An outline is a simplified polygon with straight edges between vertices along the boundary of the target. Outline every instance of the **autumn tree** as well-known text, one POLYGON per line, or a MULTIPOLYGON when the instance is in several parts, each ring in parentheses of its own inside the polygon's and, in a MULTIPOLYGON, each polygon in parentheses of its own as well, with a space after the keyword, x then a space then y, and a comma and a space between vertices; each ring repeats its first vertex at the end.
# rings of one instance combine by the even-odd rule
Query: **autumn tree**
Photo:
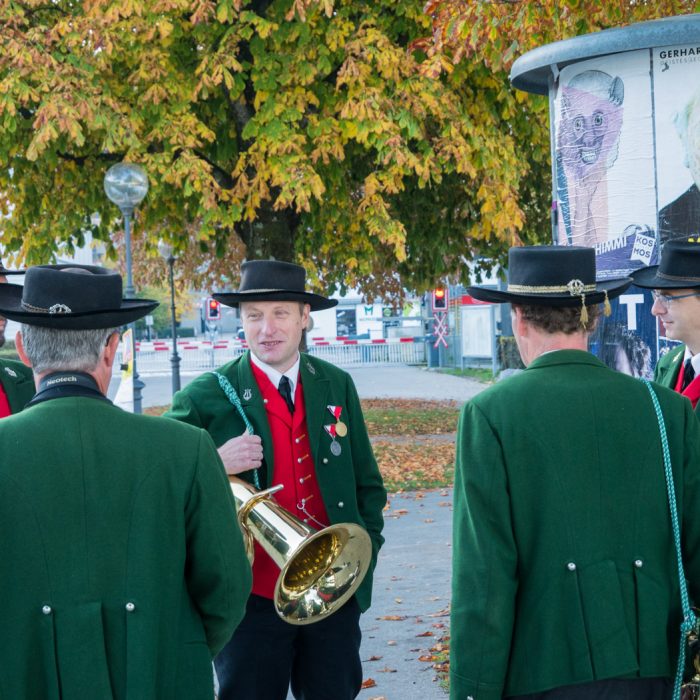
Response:
POLYGON ((506 78, 480 60, 453 63, 438 52, 428 57, 419 40, 431 33, 431 18, 423 12, 423 0, 7 0, 0 0, 0 208, 4 217, 0 242, 23 263, 46 262, 58 246, 80 246, 87 231, 105 243, 108 257, 122 258, 119 213, 103 194, 102 179, 109 166, 125 159, 145 166, 152 188, 139 210, 134 232, 135 279, 142 284, 163 275, 154 247, 160 236, 174 242, 184 282, 205 287, 235 284, 240 259, 271 256, 304 263, 314 284, 327 288, 359 285, 368 295, 426 288, 445 275, 466 279, 466 261, 497 257, 513 242, 542 236, 540 201, 529 190, 547 174, 546 160, 521 153, 522 139, 530 140, 535 154, 544 153, 546 139, 538 122, 523 116, 522 97, 512 95, 506 78))

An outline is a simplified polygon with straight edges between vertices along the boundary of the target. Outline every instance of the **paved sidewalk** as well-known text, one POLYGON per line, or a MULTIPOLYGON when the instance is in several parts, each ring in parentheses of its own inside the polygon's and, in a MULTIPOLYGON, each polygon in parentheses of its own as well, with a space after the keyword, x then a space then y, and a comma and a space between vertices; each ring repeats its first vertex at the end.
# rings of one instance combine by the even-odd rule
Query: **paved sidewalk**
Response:
POLYGON ((436 680, 436 673, 431 663, 419 659, 431 655, 430 649, 448 629, 451 574, 451 546, 452 490, 443 490, 390 495, 390 507, 385 513, 385 544, 380 553, 374 581, 372 606, 362 617, 363 640, 361 653, 364 680, 373 679, 377 685, 360 691, 359 700, 446 700, 447 695, 436 680))

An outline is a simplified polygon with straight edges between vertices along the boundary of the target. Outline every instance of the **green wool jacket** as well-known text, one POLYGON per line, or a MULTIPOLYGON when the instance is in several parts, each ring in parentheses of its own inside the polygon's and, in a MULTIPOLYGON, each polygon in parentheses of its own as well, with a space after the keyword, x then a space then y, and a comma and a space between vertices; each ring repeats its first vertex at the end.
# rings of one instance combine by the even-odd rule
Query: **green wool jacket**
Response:
MULTIPOLYGON (((325 507, 331 523, 350 522, 363 526, 370 536, 373 548, 372 565, 356 594, 361 610, 365 611, 371 604, 372 576, 378 552, 384 540, 381 534, 383 527, 383 511, 386 501, 386 492, 369 440, 356 390, 349 375, 335 366, 309 355, 301 354, 300 370, 310 443, 318 481, 325 507), (342 406, 341 420, 348 426, 347 436, 337 438, 343 451, 337 457, 330 452, 331 440, 322 425, 334 422, 327 405, 342 406)), ((171 409, 166 416, 206 429, 218 447, 245 432, 244 422, 221 388, 217 378, 211 373, 205 373, 174 395, 171 409)), ((239 396, 244 410, 255 431, 262 439, 264 460, 258 471, 261 489, 272 485, 274 459, 271 436, 263 401, 251 368, 248 352, 217 370, 229 380, 239 396)), ((253 484, 252 471, 238 475, 253 484)))
MULTIPOLYGON (((656 366, 654 376, 654 380, 663 386, 674 389, 678 379, 678 375, 683 364, 683 360, 686 348, 684 344, 674 347, 661 357, 656 366)), ((700 402, 697 403, 695 410, 696 414, 700 414, 700 402)))
POLYGON ((229 639, 243 615, 252 580, 225 472, 209 436, 203 431, 160 418, 129 414, 105 401, 81 397, 63 397, 40 403, 0 421, 0 453, 9 457, 0 462, 0 559, 3 563, 0 590, 3 609, 0 631, 0 698, 32 700, 213 700, 212 658, 229 639))
MULTIPOLYGON (((611 370, 588 352, 563 350, 539 356, 526 370, 481 393, 464 406, 459 423, 454 503, 453 586, 451 630, 451 699, 491 700, 608 678, 673 677, 679 644, 680 602, 677 566, 669 515, 659 430, 651 398, 643 382, 611 370)), ((700 426, 687 399, 659 385, 655 386, 665 419, 683 537, 685 568, 692 598, 700 599, 700 426)))
POLYGON ((12 414, 17 413, 22 410, 35 394, 35 387, 32 370, 20 362, 12 360, 1 359, 0 362, 0 382, 4 391, 5 391, 12 414))

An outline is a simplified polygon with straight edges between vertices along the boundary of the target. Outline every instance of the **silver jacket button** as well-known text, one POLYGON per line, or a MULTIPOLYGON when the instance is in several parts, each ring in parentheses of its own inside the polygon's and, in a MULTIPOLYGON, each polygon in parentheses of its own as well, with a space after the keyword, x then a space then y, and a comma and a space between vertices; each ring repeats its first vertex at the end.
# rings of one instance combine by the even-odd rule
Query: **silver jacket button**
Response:
POLYGON ((47 605, 44 605, 42 608, 42 613, 45 615, 49 615, 52 613, 52 609, 51 606, 47 605))
POLYGON ((324 457, 322 461, 323 461, 324 464, 328 464, 329 459, 324 457))
POLYGON ((343 508, 344 507, 344 503, 343 501, 339 501, 337 505, 338 505, 339 508, 343 508))
POLYGON ((567 569, 570 571, 575 571, 576 569, 577 568, 575 563, 574 562, 570 562, 568 563, 567 564, 567 569))
POLYGON ((643 562, 641 559, 637 559, 636 561, 635 559, 634 566, 637 568, 642 568, 643 566, 643 562))
POLYGON ((135 609, 135 604, 132 602, 128 602, 125 606, 127 612, 133 612, 135 609))

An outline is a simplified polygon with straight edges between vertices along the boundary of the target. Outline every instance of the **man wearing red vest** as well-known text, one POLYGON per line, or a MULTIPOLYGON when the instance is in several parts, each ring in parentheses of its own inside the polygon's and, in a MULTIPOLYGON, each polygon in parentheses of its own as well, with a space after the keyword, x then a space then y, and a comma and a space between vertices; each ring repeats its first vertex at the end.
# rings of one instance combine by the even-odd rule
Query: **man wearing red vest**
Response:
POLYGON ((654 300, 651 313, 660 319, 664 327, 665 337, 683 343, 673 348, 658 360, 654 380, 688 397, 698 415, 698 401, 700 397, 700 243, 700 239, 670 240, 663 247, 660 264, 636 271, 632 276, 637 286, 653 290, 654 300))
POLYGON ((370 606, 373 570, 383 539, 381 534, 386 493, 368 437, 356 389, 348 373, 298 350, 310 311, 334 307, 337 302, 305 291, 305 271, 301 266, 270 260, 243 263, 239 291, 214 295, 222 304, 239 307, 249 352, 213 372, 202 375, 174 396, 169 416, 204 428, 212 435, 228 473, 239 476, 259 489, 282 484, 274 498, 281 506, 316 530, 338 522, 355 522, 366 529, 372 541, 372 560, 368 574, 350 601, 332 615, 310 625, 294 626, 284 621, 276 614, 272 599, 279 568, 256 543, 252 591, 245 618, 215 662, 220 685, 219 700, 285 700, 290 686, 298 700, 350 700, 358 695, 363 677, 359 654, 361 635, 358 617, 370 606), (231 404, 232 387, 254 432, 250 435, 238 410, 231 404))

